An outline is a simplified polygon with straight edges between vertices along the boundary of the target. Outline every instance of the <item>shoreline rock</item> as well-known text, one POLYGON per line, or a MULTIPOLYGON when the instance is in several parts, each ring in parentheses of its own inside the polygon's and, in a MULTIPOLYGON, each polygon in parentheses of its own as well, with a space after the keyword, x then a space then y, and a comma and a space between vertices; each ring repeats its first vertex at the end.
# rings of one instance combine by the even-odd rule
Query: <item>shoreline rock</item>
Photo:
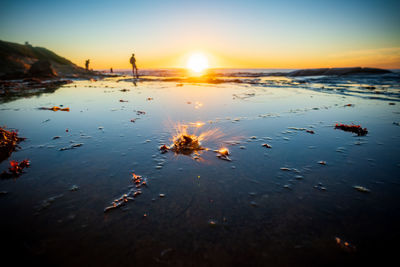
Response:
POLYGON ((295 77, 302 76, 322 76, 339 75, 337 76, 346 75, 376 75, 392 73, 391 71, 383 69, 373 68, 354 67, 350 67, 348 68, 329 68, 307 69, 302 69, 294 71, 288 73, 287 76, 295 77))

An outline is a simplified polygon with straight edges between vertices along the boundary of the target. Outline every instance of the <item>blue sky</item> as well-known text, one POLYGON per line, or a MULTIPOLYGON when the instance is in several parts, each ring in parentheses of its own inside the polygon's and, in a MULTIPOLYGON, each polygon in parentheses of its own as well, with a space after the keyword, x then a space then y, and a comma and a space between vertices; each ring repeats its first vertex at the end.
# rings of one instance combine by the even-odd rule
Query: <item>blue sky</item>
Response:
POLYGON ((20 43, 28 41, 34 45, 46 47, 80 64, 86 58, 91 58, 95 67, 102 68, 112 64, 116 67, 127 67, 126 57, 134 50, 145 67, 173 67, 182 65, 185 56, 193 51, 203 51, 214 59, 214 65, 220 67, 312 67, 335 64, 350 65, 346 60, 354 56, 354 63, 378 66, 385 65, 392 66, 399 65, 400 31, 400 1, 340 1, 153 1, 1 1, 0 6, 0 39, 20 43))

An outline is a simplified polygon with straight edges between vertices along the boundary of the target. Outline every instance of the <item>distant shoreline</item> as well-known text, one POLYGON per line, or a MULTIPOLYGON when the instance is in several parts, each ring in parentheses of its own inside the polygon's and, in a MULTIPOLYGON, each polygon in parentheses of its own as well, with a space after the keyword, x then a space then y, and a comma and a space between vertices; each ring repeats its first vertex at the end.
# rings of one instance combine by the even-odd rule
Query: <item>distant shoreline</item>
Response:
MULTIPOLYGON (((324 69, 322 68, 209 68, 206 70, 216 71, 220 70, 231 71, 244 71, 242 70, 251 71, 267 71, 269 72, 278 70, 283 72, 287 72, 299 70, 318 69, 324 69)), ((153 71, 174 70, 186 70, 186 68, 182 67, 163 67, 161 68, 141 68, 138 70, 147 71, 153 71)), ((132 72, 132 68, 122 68, 120 69, 113 69, 113 72, 132 72)), ((370 68, 387 70, 395 72, 400 70, 400 68, 396 69, 389 68, 365 67, 366 68, 370 68)), ((106 73, 110 71, 110 69, 98 68, 100 69, 94 69, 94 71, 102 72, 106 73)), ((342 67, 345 68, 357 68, 355 67, 342 67)), ((343 68, 341 67, 333 67, 336 68, 343 68)))
MULTIPOLYGON (((314 76, 332 76, 361 75, 380 75, 384 74, 397 73, 397 70, 390 70, 375 68, 354 67, 350 68, 327 68, 305 69, 258 69, 222 68, 212 68, 208 69, 202 73, 194 74, 184 68, 165 68, 155 69, 151 68, 147 69, 139 69, 139 76, 170 77, 188 77, 192 76, 201 77, 199 76, 208 77, 258 77, 281 76, 293 77, 314 76)), ((118 69, 113 72, 114 73, 131 76, 131 69, 118 69)), ((100 72, 109 73, 107 70, 97 70, 100 72)))

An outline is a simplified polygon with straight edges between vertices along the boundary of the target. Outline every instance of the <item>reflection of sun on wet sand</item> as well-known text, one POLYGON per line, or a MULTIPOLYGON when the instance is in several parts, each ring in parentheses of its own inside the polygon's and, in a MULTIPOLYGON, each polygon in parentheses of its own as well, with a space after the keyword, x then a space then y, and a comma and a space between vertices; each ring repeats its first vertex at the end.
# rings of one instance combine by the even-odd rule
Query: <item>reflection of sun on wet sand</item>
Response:
MULTIPOLYGON (((194 84, 201 85, 206 84, 210 85, 221 86, 230 84, 243 85, 250 87, 275 87, 292 89, 295 88, 306 89, 321 92, 349 95, 355 95, 368 98, 391 99, 400 97, 400 87, 398 81, 399 74, 395 72, 380 69, 358 68, 339 68, 337 69, 308 69, 292 71, 272 72, 268 70, 231 70, 205 69, 195 75, 189 69, 165 70, 161 71, 155 70, 151 70, 145 71, 146 75, 141 76, 139 80, 142 84, 150 82, 167 82, 176 83, 176 87, 181 87, 194 84)), ((245 98, 253 96, 251 95, 245 95, 241 92, 235 95, 239 98, 245 98)), ((132 78, 121 78, 116 81, 123 82, 132 82, 132 78)))

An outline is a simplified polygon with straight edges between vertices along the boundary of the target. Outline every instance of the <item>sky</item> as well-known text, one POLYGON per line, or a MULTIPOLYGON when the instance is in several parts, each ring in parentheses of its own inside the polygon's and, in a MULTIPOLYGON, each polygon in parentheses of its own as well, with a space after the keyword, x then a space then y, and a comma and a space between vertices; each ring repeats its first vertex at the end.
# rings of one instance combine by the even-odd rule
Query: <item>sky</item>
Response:
POLYGON ((90 58, 93 69, 121 69, 130 67, 129 60, 131 54, 135 52, 138 68, 155 68, 184 67, 191 54, 200 52, 207 56, 210 67, 221 68, 301 68, 362 66, 367 67, 400 68, 400 0, 351 0, 319 1, 311 0, 297 1, 289 0, 197 1, 173 1, 163 0, 130 1, 92 0, 86 1, 0 0, 0 40, 21 43, 27 41, 34 46, 45 47, 81 66, 90 58))

